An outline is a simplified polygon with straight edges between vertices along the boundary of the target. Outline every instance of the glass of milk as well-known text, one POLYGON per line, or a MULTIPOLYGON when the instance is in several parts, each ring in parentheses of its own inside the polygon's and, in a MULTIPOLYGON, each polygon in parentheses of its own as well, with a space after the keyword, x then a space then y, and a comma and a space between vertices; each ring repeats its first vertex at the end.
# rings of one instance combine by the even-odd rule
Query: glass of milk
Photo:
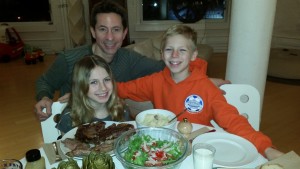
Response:
POLYGON ((204 143, 196 143, 193 147, 193 159, 194 169, 212 169, 213 167, 213 163, 214 157, 216 150, 212 145, 204 143))

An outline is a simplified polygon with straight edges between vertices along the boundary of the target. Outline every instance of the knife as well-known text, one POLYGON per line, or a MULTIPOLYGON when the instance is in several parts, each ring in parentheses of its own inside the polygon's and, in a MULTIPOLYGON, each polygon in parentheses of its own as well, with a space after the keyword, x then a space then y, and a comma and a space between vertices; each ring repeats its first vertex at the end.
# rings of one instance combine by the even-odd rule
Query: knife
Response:
POLYGON ((209 129, 208 127, 204 127, 199 129, 198 129, 194 131, 189 135, 188 140, 192 143, 193 140, 198 136, 205 133, 211 132, 215 132, 217 130, 213 129, 209 129))

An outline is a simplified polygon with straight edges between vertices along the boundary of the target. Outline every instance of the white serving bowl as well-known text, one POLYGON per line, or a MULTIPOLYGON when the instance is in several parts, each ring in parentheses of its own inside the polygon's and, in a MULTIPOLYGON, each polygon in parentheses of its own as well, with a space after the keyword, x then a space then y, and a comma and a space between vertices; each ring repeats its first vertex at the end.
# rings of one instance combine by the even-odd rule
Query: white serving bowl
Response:
POLYGON ((152 119, 155 121, 151 124, 153 125, 147 125, 143 123, 144 120, 147 115, 158 115, 159 119, 158 117, 159 121, 161 118, 159 117, 165 117, 169 120, 166 121, 168 121, 172 119, 177 116, 172 112, 167 110, 161 109, 151 109, 140 112, 138 115, 137 115, 135 120, 137 125, 137 128, 148 127, 159 127, 168 128, 174 130, 176 130, 176 126, 177 118, 175 119, 170 123, 164 124, 166 125, 162 125, 158 124, 161 122, 156 123, 155 119, 152 119), (157 125, 154 125, 155 124, 157 125))

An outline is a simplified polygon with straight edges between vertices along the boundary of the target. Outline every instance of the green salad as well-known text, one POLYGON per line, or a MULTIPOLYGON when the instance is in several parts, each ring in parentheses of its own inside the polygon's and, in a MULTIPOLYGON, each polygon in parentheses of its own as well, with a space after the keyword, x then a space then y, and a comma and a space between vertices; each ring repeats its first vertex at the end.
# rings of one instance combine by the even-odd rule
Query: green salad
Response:
POLYGON ((172 142, 165 140, 157 140, 148 135, 138 135, 140 136, 135 135, 133 139, 129 142, 129 145, 127 151, 125 152, 124 159, 127 161, 137 165, 144 166, 160 166, 172 163, 176 161, 182 154, 180 151, 180 146, 181 146, 179 142, 172 142))

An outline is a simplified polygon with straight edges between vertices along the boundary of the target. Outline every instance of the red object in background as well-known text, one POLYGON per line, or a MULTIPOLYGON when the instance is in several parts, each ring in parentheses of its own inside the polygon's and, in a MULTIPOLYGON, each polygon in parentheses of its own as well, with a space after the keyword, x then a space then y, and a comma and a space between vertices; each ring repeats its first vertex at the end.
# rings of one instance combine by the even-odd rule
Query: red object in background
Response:
POLYGON ((0 61, 5 62, 7 62, 14 58, 21 56, 24 47, 24 43, 20 37, 17 31, 12 27, 6 24, 1 24, 0 27, 0 61))
POLYGON ((35 47, 29 46, 31 45, 25 45, 24 50, 24 59, 25 63, 29 65, 30 64, 36 64, 37 62, 38 61, 43 62, 44 60, 45 53, 42 50, 42 49, 35 47))

